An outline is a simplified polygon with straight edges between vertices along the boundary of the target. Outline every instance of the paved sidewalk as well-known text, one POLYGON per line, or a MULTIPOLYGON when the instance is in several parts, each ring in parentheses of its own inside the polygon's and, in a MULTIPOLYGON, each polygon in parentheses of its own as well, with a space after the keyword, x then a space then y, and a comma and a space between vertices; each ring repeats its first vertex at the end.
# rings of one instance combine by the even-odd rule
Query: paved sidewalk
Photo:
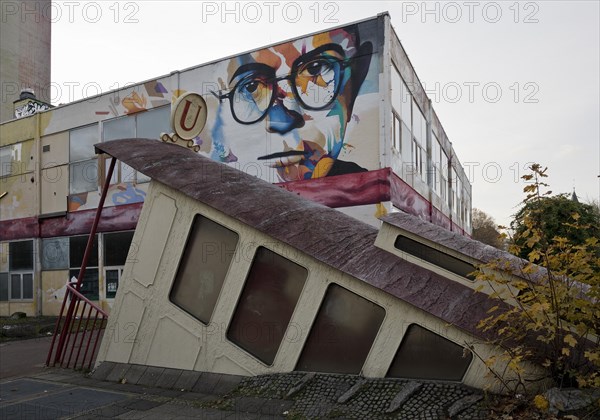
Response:
POLYGON ((37 338, 0 343, 0 380, 18 376, 31 375, 44 372, 46 359, 52 337, 37 338))
POLYGON ((388 379, 368 379, 350 375, 332 375, 297 372, 251 377, 246 377, 104 362, 92 375, 50 367, 44 373, 0 381, 0 419, 101 419, 110 418, 133 419, 273 419, 336 418, 467 419, 483 419, 487 417, 480 392, 458 384, 428 383, 388 379))
POLYGON ((44 373, 0 382, 0 419, 100 419, 111 418, 134 419, 253 419, 269 419, 286 418, 282 415, 274 415, 260 410, 255 413, 237 410, 233 406, 226 409, 218 409, 222 403, 220 395, 200 393, 191 391, 178 391, 128 384, 123 384, 93 379, 76 372, 56 369, 50 369, 44 373))
POLYGON ((43 367, 51 340, 42 338, 0 344, 0 419, 103 419, 110 418, 133 419, 277 419, 332 418, 471 419, 487 418, 482 392, 454 383, 423 382, 395 379, 370 379, 352 375, 319 374, 302 372, 247 377, 107 362, 103 363, 92 373, 87 375, 72 370, 43 367))

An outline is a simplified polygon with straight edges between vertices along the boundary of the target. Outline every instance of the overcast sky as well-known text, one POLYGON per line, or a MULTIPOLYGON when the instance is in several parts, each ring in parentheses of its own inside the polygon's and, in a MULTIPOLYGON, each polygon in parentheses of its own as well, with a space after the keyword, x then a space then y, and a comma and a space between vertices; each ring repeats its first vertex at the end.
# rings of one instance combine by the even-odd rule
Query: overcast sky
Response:
POLYGON ((447 2, 397 1, 385 2, 367 1, 285 2, 281 1, 233 2, 220 2, 164 1, 53 2, 52 55, 53 104, 69 102, 119 87, 290 38, 370 17, 388 10, 395 29, 432 101, 435 109, 473 185, 473 206, 488 212, 500 223, 508 223, 522 197, 523 184, 519 179, 529 161, 549 166, 550 182, 553 191, 571 193, 574 186, 581 200, 600 200, 600 31, 600 1, 587 1, 463 1, 447 2))

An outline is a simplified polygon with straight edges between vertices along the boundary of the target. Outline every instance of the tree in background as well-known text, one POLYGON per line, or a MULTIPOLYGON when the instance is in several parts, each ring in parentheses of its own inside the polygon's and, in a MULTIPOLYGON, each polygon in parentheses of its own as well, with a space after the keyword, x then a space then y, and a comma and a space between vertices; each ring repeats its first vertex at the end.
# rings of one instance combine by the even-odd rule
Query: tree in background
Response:
POLYGON ((572 246, 583 245, 588 238, 600 238, 600 212, 597 206, 579 202, 574 194, 570 197, 566 193, 553 196, 542 196, 535 200, 527 200, 516 215, 511 224, 514 234, 515 243, 519 248, 518 256, 526 259, 532 250, 541 248, 549 244, 538 242, 529 245, 525 234, 529 228, 525 222, 527 217, 535 217, 535 225, 542 230, 544 234, 540 240, 551 240, 556 237, 566 238, 572 246), (579 229, 569 223, 572 214, 577 214, 579 224, 589 226, 587 229, 579 229))
POLYGON ((504 249, 504 237, 497 228, 497 225, 495 221, 490 215, 479 209, 473 207, 472 216, 472 238, 479 241, 500 249, 504 249))

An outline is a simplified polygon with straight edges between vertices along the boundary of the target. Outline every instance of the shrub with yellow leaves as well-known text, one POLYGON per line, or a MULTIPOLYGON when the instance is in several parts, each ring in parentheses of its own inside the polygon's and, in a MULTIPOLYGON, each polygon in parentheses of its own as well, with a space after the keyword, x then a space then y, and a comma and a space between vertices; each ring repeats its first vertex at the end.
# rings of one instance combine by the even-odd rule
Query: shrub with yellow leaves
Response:
MULTIPOLYGON (((487 367, 510 393, 528 391, 527 379, 523 377, 523 363, 529 361, 544 366, 555 386, 562 387, 600 387, 600 238, 588 233, 597 231, 598 227, 584 222, 576 212, 567 215, 560 222, 566 232, 586 232, 585 239, 575 242, 564 236, 549 237, 540 203, 548 198, 551 192, 541 191, 549 185, 543 182, 547 169, 533 163, 529 168, 532 172, 522 177, 527 183, 524 189, 526 196, 519 214, 521 228, 511 236, 509 251, 515 255, 522 255, 527 250, 526 259, 521 262, 518 275, 514 276, 514 264, 499 260, 478 266, 477 279, 494 292, 490 296, 501 301, 489 311, 489 316, 479 322, 478 327, 494 337, 493 344, 502 346, 505 370, 498 372, 494 371, 495 363, 486 363, 487 367), (517 380, 505 380, 509 374, 517 380)), ((545 399, 538 395, 533 401, 538 408, 543 408, 545 399)))

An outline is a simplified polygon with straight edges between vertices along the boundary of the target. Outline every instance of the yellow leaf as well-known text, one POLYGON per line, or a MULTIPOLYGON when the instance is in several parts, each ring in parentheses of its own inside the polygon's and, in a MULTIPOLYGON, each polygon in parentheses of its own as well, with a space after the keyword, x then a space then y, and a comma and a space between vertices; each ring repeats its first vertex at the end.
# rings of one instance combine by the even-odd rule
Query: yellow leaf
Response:
POLYGON ((571 334, 567 334, 564 338, 564 342, 568 344, 572 347, 574 347, 577 345, 577 341, 571 334))
POLYGON ((600 353, 596 352, 588 351, 587 350, 584 354, 587 359, 591 362, 600 362, 600 353))
POLYGON ((540 395, 536 395, 534 398, 534 405, 540 410, 545 411, 547 410, 549 406, 549 402, 548 401, 544 396, 540 395))
POLYGON ((562 354, 568 356, 570 355, 570 349, 565 347, 566 348, 562 348, 562 354))

